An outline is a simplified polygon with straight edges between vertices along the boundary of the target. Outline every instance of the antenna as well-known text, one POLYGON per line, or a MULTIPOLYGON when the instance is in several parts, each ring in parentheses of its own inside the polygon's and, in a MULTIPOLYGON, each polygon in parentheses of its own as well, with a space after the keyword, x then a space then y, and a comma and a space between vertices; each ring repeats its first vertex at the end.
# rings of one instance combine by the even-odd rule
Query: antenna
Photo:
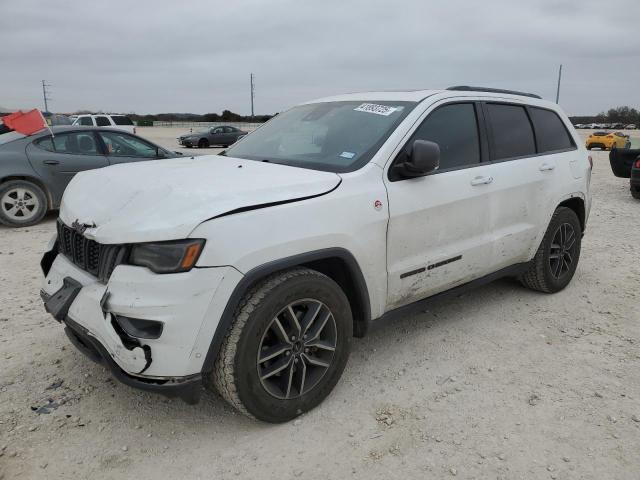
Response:
POLYGON ((559 68, 558 77, 557 90, 556 97, 556 101, 557 105, 559 103, 560 89, 562 73, 562 63, 559 68))
POLYGON ((49 113, 48 105, 48 101, 52 100, 51 99, 49 95, 50 91, 47 89, 52 85, 48 84, 47 84, 45 80, 42 80, 42 86, 44 105, 45 109, 45 113, 49 113))
POLYGON ((250 75, 250 88, 251 108, 251 116, 253 120, 254 114, 254 106, 255 90, 254 79, 254 75, 252 72, 250 75))

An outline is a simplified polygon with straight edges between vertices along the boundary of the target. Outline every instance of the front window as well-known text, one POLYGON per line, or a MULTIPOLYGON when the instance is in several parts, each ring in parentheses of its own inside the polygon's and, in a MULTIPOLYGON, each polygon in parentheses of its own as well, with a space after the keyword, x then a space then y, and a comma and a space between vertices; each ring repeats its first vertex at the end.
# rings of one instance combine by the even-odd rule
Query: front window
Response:
POLYGON ((132 157, 155 158, 158 153, 157 148, 135 137, 123 133, 105 132, 100 131, 99 134, 103 141, 107 149, 108 155, 120 157, 132 157))
POLYGON ((335 172, 347 172, 356 170, 368 162, 398 125, 415 106, 414 102, 364 101, 345 101, 301 105, 278 115, 225 152, 227 155, 238 158, 270 162, 306 168, 335 172))

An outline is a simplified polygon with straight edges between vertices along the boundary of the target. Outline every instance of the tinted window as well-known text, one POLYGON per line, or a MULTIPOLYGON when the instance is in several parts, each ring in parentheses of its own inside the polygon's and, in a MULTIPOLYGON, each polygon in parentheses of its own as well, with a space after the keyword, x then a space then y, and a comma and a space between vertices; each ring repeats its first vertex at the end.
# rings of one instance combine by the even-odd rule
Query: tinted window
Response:
POLYGON ((213 129, 212 133, 215 134, 223 133, 224 132, 224 128, 222 127, 218 127, 214 129, 213 129))
POLYGON ((41 148, 48 151, 55 151, 53 144, 52 138, 50 137, 46 137, 35 141, 34 144, 40 148, 41 148))
POLYGON ((133 121, 127 117, 125 116, 112 116, 111 118, 116 125, 130 125, 130 126, 134 125, 133 121))
POLYGON ((554 111, 537 108, 530 108, 531 119, 535 129, 539 153, 568 149, 574 146, 572 141, 562 121, 554 111))
POLYGON ((79 122, 78 122, 80 125, 93 126, 93 122, 91 117, 81 117, 80 119, 79 117, 79 122))
POLYGON ((225 134, 226 133, 231 133, 235 131, 235 129, 231 127, 224 127, 225 134))
POLYGON ((135 137, 124 133, 106 132, 98 132, 107 147, 108 155, 112 156, 129 157, 133 157, 156 158, 156 147, 135 137))
POLYGON ((523 156, 532 155, 536 153, 533 131, 525 109, 524 107, 511 105, 497 104, 487 104, 487 108, 492 131, 493 149, 493 158, 497 160, 523 156))
POLYGON ((469 103, 467 104, 454 104, 441 107, 437 109, 429 115, 414 134, 408 145, 409 149, 415 140, 427 140, 439 144, 441 154, 439 170, 443 170, 480 163, 480 149, 477 123, 474 105, 469 103))
POLYGON ((53 139, 54 148, 57 153, 70 154, 74 154, 95 155, 100 154, 97 147, 94 136, 91 132, 74 132, 76 133, 61 134, 57 134, 53 139))
POLYGON ((108 118, 103 116, 99 116, 95 118, 96 120, 96 125, 99 126, 111 126, 111 124, 108 118))

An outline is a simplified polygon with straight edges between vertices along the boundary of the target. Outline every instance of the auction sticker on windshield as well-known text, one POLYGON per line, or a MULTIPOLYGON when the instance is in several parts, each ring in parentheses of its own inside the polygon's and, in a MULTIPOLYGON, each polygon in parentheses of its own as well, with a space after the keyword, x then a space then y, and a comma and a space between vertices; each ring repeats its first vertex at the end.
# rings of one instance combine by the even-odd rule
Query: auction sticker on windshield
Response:
POLYGON ((379 115, 388 116, 395 112, 395 111, 400 109, 397 107, 392 107, 383 105, 367 103, 364 103, 354 109, 354 111, 357 111, 371 113, 379 115))

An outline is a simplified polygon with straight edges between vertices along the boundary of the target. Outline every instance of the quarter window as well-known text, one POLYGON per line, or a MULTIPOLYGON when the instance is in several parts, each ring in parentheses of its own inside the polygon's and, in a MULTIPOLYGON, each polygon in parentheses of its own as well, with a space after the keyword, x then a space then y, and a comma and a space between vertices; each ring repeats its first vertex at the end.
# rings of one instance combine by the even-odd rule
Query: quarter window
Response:
POLYGON ((536 149, 533 131, 528 116, 524 107, 515 105, 499 104, 487 104, 487 111, 491 125, 492 137, 492 156, 494 160, 500 160, 531 155, 536 154, 536 149))
POLYGON ((79 123, 80 125, 89 126, 93 126, 93 122, 91 117, 83 117, 79 118, 79 123))
POLYGON ((111 126, 111 124, 108 118, 103 116, 99 116, 97 117, 96 118, 96 125, 102 127, 107 126, 111 126))
POLYGON ((573 148, 574 144, 566 129, 565 125, 555 112, 545 109, 530 107, 531 118, 535 129, 539 153, 543 153, 573 148))
POLYGON ((448 105, 438 108, 427 117, 414 134, 408 145, 409 150, 414 140, 425 140, 437 143, 440 148, 440 165, 439 170, 453 169, 480 163, 480 148, 478 130, 475 108, 472 103, 461 103, 448 105))

